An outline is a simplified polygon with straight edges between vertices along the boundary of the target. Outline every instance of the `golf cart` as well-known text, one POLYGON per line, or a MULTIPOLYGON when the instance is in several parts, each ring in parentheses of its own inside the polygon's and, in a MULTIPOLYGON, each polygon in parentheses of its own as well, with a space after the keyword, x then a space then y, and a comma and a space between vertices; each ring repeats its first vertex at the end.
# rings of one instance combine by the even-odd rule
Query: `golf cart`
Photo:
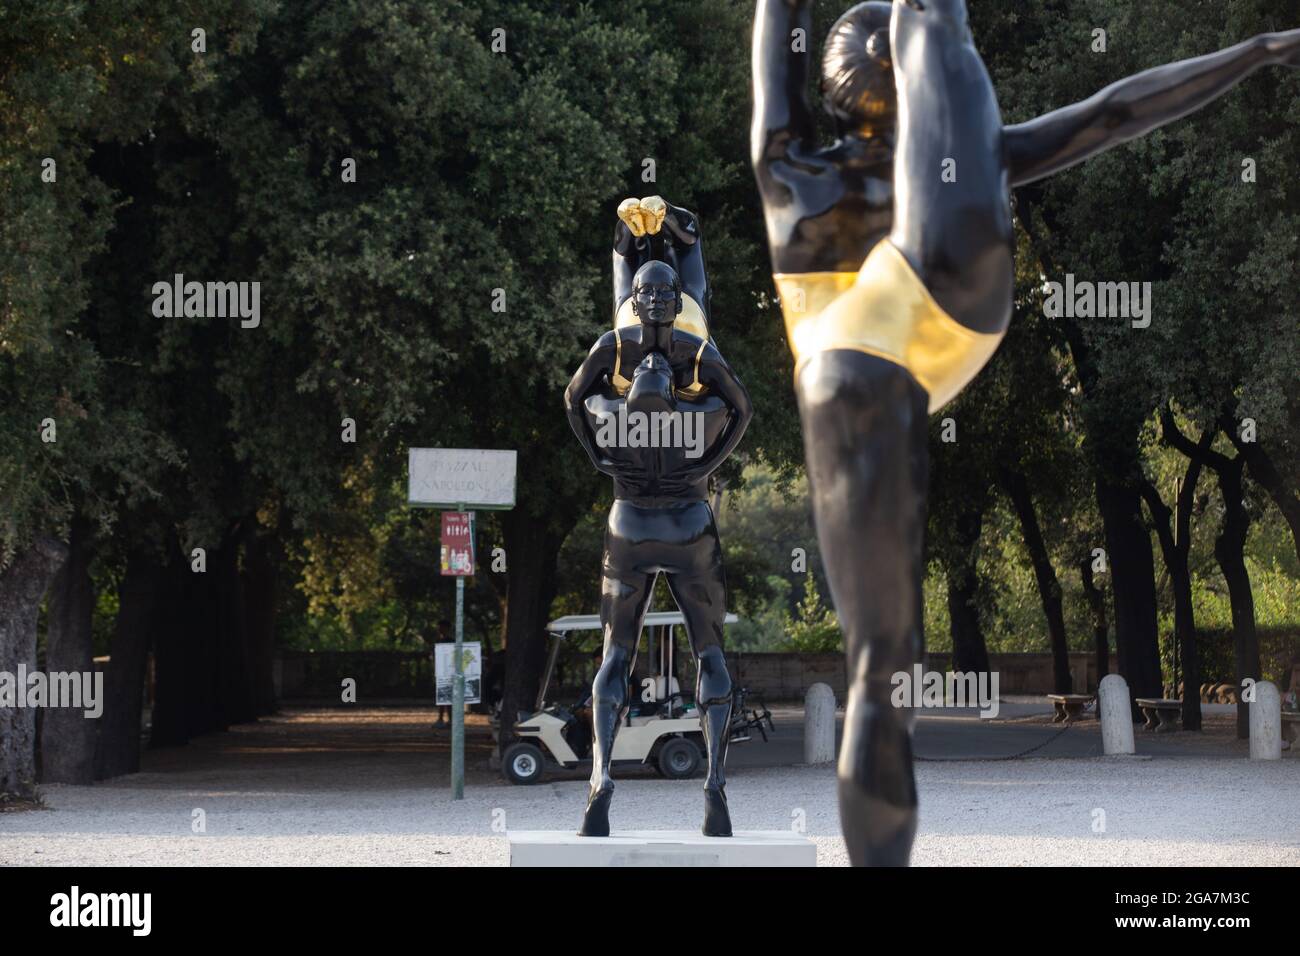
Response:
MULTIPOLYGON (((630 703, 616 738, 612 758, 614 765, 651 764, 664 778, 687 779, 697 772, 704 758, 704 739, 694 701, 684 698, 675 674, 675 644, 672 627, 683 624, 681 611, 647 613, 643 626, 649 629, 647 656, 651 671, 630 688, 630 703)), ((552 642, 534 713, 521 712, 514 728, 518 738, 502 755, 502 774, 514 784, 531 784, 541 781, 547 763, 568 770, 590 762, 592 741, 589 716, 573 712, 581 706, 567 707, 546 700, 564 640, 577 633, 602 629, 598 615, 569 615, 549 623, 546 630, 552 642)), ((731 740, 738 742, 749 739, 749 730, 757 725, 766 740, 763 724, 771 728, 770 712, 745 708, 745 689, 737 689, 731 740)), ((729 612, 723 623, 733 624, 739 619, 729 612)))

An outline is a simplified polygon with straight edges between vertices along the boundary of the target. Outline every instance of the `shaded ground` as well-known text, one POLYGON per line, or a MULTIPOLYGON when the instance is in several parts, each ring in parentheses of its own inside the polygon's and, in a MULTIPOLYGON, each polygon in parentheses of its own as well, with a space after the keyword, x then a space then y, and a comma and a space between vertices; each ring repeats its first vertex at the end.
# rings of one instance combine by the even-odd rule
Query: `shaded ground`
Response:
MULTIPOLYGON (((0 814, 0 864, 243 864, 298 865, 408 864, 499 865, 508 862, 504 829, 569 829, 576 826, 585 794, 584 773, 554 774, 538 787, 512 787, 486 767, 491 738, 484 718, 470 715, 466 800, 449 801, 449 734, 432 730, 436 710, 298 710, 197 740, 186 747, 148 751, 142 773, 90 787, 43 787, 46 810, 0 814), (193 832, 200 816, 206 832, 193 832)), ((1247 762, 1245 743, 1234 738, 1230 714, 1211 715, 1206 734, 1138 735, 1138 759, 1101 758, 1097 723, 1081 723, 1060 734, 1045 715, 1042 701, 1004 704, 1002 720, 989 722, 953 711, 919 720, 916 745, 922 812, 914 862, 924 865, 1057 864, 1067 863, 1300 865, 1300 755, 1288 752, 1280 762, 1247 762), (1002 757, 1044 743, 1029 759, 984 761, 969 758, 1002 757)), ((757 740, 733 748, 728 761, 728 793, 737 829, 787 829, 800 822, 817 844, 822 865, 844 864, 832 767, 790 766, 803 758, 798 710, 776 710, 777 734, 768 745, 757 740)), ((700 781, 672 782, 641 772, 624 775, 612 811, 615 829, 681 828, 701 813, 700 781)))

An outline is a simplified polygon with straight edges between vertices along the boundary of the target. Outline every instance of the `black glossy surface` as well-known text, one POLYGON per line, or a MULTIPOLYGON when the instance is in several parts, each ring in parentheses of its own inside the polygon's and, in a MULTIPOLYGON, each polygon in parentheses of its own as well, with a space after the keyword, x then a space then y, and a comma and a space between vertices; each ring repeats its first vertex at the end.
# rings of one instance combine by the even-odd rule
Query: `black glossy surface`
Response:
POLYGON ((604 635, 604 658, 593 684, 593 767, 588 805, 579 835, 608 835, 613 784, 609 762, 621 718, 628 704, 628 683, 645 614, 658 574, 665 573, 671 594, 684 615, 687 634, 699 667, 695 697, 707 750, 705 835, 730 836, 725 791, 724 765, 732 704, 732 684, 721 648, 726 595, 720 540, 707 495, 707 480, 739 442, 753 413, 746 390, 714 346, 671 326, 682 305, 677 273, 664 263, 652 260, 636 270, 631 292, 640 324, 623 332, 619 346, 612 331, 601 336, 573 378, 565 394, 566 411, 575 433, 597 468, 615 480, 615 500, 606 526, 600 611, 604 635), (698 457, 690 457, 683 447, 601 447, 598 440, 602 415, 617 414, 621 405, 626 412, 699 414, 704 436, 698 457), (611 381, 616 371, 632 382, 629 391, 620 397, 611 381), (680 393, 682 389, 703 390, 693 398, 680 393))
POLYGON ((858 72, 869 76, 855 110, 830 110, 839 139, 827 147, 818 144, 806 84, 813 53, 794 53, 789 37, 796 28, 811 34, 812 0, 758 0, 754 28, 754 110, 750 152, 763 201, 774 274, 857 270, 875 243, 891 234, 950 316, 976 330, 994 331, 1010 306, 991 299, 984 280, 967 289, 970 272, 1005 241, 1005 188, 1041 179, 1201 108, 1263 65, 1298 63, 1300 30, 1257 37, 1218 52, 1154 68, 1112 84, 1091 97, 1018 125, 1003 126, 966 26, 965 4, 959 0, 933 0, 923 12, 901 1, 899 22, 891 26, 893 4, 881 2, 861 3, 850 11, 861 25, 851 32, 863 53, 858 72), (948 231, 967 232, 955 215, 970 200, 980 207, 997 203, 998 220, 981 215, 971 238, 988 245, 968 255, 948 231), (896 170, 897 119, 923 123, 902 153, 913 150, 896 170), (941 159, 957 159, 957 182, 939 183, 941 159), (925 181, 946 187, 946 194, 906 190, 925 181), (960 53, 942 72, 935 66, 944 48, 960 53), (959 121, 943 129, 925 119, 942 115, 959 121), (923 245, 921 227, 938 234, 933 249, 923 245), (906 194, 895 211, 895 188, 901 186, 906 194), (894 63, 893 44, 899 44, 901 66, 894 63), (922 28, 927 19, 944 28, 922 28))
POLYGON ((696 217, 691 211, 665 202, 667 209, 660 231, 654 235, 634 236, 626 223, 620 221, 616 223, 613 250, 614 313, 632 293, 635 274, 647 262, 660 261, 670 265, 678 275, 684 292, 698 303, 707 322, 710 316, 711 291, 708 282, 703 253, 703 243, 696 217))
MULTIPOLYGON (((858 5, 836 23, 823 74, 823 98, 840 134, 834 145, 819 147, 805 90, 811 54, 792 50, 792 30, 811 30, 811 0, 758 0, 754 29, 754 111, 750 155, 762 198, 774 273, 856 272, 875 243, 888 236, 950 317, 977 332, 1004 330, 1011 309, 1012 269, 1008 187, 1047 176, 1191 112, 1218 97, 1262 64, 1296 64, 1300 30, 1258 37, 1217 53, 1163 66, 1114 83, 1089 99, 1016 126, 1003 127, 991 85, 970 36, 964 0, 910 0, 858 5), (943 162, 955 159, 955 181, 942 181, 943 162)), ((855 865, 906 865, 917 823, 909 721, 888 704, 890 674, 910 667, 921 655, 922 548, 926 500, 926 393, 902 367, 863 352, 834 350, 814 355, 799 373, 797 388, 818 537, 846 642, 850 690, 839 770, 841 817, 850 858, 855 865)))

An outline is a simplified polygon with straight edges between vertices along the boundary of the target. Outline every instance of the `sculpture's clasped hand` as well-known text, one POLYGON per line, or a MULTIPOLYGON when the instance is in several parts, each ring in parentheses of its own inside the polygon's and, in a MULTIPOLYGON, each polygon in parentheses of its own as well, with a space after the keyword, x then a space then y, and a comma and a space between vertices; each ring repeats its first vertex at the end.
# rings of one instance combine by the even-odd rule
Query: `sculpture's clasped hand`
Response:
POLYGON ((648 471, 644 466, 627 460, 617 460, 604 455, 597 462, 597 468, 602 473, 623 482, 633 484, 644 482, 648 476, 648 471))

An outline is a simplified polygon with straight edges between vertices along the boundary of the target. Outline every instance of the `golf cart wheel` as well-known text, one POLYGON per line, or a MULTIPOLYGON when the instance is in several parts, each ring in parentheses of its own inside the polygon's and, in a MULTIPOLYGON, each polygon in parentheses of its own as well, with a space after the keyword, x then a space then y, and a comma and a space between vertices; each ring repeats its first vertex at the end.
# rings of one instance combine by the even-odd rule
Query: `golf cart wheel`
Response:
POLYGON ((687 779, 695 775, 699 768, 702 758, 698 745, 688 738, 676 737, 665 741, 658 753, 656 764, 661 775, 670 779, 687 779))
POLYGON ((515 784, 526 785, 538 783, 542 779, 544 768, 544 757, 540 748, 529 742, 516 742, 507 748, 502 758, 502 769, 506 779, 515 784))

